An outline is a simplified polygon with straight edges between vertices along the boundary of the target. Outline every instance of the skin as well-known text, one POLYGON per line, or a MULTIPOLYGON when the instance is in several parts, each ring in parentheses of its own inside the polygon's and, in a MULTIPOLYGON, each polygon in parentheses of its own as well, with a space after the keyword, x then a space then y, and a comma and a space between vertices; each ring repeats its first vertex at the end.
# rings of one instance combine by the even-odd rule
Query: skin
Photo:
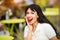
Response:
MULTIPOLYGON (((32 32, 35 32, 36 28, 36 27, 38 23, 37 18, 40 16, 38 16, 36 11, 33 11, 29 8, 26 13, 25 20, 26 18, 27 25, 29 29, 28 34, 28 36, 23 39, 26 40, 32 40, 32 32), (32 19, 31 21, 28 21, 29 18, 29 20, 32 19)), ((57 40, 57 37, 55 36, 50 39, 51 40, 57 40)))

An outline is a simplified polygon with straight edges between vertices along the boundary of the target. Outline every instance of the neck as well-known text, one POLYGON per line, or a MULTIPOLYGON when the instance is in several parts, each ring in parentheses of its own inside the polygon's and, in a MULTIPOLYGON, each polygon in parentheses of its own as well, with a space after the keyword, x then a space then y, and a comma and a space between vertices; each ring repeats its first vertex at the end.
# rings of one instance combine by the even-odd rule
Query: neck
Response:
POLYGON ((33 33, 35 31, 38 24, 38 22, 36 22, 32 25, 33 27, 33 33))
POLYGON ((33 22, 33 27, 36 27, 38 23, 39 22, 35 22, 34 24, 33 22))

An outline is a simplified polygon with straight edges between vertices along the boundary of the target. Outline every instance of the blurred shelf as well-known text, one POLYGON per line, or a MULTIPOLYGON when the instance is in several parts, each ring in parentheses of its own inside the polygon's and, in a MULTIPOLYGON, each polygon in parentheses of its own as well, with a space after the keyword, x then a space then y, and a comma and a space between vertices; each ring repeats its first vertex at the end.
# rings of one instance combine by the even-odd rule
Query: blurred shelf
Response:
POLYGON ((25 22, 25 19, 21 18, 22 19, 14 19, 4 20, 0 21, 2 23, 18 23, 25 22))
POLYGON ((46 8, 46 9, 43 13, 45 14, 43 15, 50 16, 55 16, 59 15, 59 8, 46 8))
POLYGON ((15 39, 11 36, 0 36, 0 40, 12 40, 15 39))

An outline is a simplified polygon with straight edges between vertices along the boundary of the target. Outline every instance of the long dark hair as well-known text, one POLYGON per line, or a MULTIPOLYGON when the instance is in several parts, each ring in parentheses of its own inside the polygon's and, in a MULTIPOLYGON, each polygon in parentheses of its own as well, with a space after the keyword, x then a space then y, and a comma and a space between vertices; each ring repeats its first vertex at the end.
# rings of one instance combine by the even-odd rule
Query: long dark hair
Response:
POLYGON ((39 5, 34 4, 30 5, 26 8, 25 13, 26 16, 26 12, 29 8, 33 11, 36 11, 38 16, 40 17, 37 19, 39 23, 48 23, 52 26, 55 31, 56 31, 56 29, 52 23, 45 17, 39 5))

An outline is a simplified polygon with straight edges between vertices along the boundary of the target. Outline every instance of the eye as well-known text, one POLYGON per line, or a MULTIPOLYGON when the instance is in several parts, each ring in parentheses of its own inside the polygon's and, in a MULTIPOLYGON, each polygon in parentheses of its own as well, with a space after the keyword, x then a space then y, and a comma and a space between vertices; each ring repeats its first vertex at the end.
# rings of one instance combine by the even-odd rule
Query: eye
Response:
POLYGON ((27 11, 26 14, 29 14, 27 11))
POLYGON ((35 14, 33 12, 30 14, 35 14))

